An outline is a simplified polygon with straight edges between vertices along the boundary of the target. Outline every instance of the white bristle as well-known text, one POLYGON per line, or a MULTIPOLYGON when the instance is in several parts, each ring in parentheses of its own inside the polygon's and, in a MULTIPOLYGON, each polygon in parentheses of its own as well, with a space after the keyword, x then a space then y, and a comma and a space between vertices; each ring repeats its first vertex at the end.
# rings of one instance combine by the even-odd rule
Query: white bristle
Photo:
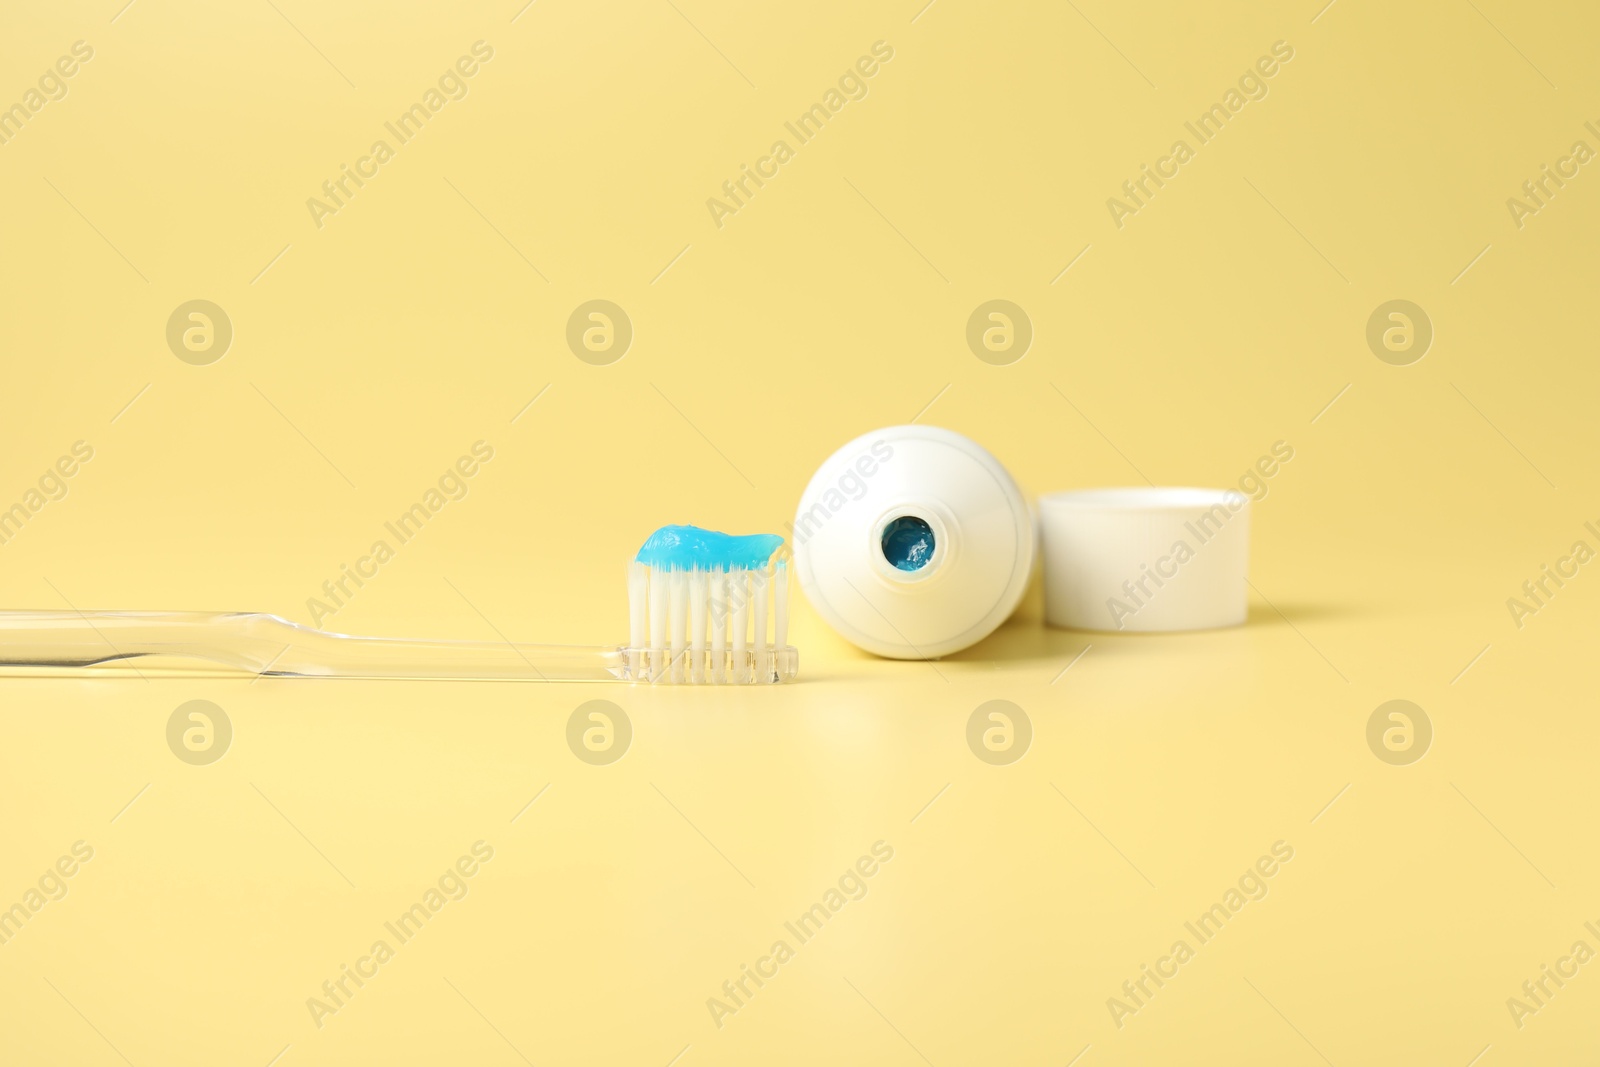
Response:
POLYGON ((686 571, 674 569, 670 577, 670 681, 682 682, 685 658, 689 576, 686 571))
POLYGON ((728 620, 727 585, 727 573, 719 567, 710 572, 710 607, 711 635, 710 648, 712 660, 711 667, 711 680, 713 684, 721 684, 725 678, 726 638, 728 620))
POLYGON ((742 567, 735 567, 730 570, 731 634, 731 648, 734 663, 732 681, 739 684, 745 680, 744 660, 748 647, 749 619, 750 612, 748 570, 742 567))
POLYGON ((755 570, 750 572, 753 611, 752 615, 753 633, 752 647, 755 651, 754 668, 759 676, 765 676, 768 670, 767 617, 768 585, 768 572, 764 570, 755 570))
POLYGON ((630 679, 669 683, 714 684, 775 682, 793 674, 793 650, 787 648, 789 591, 786 559, 758 568, 664 569, 636 562, 629 565, 629 641, 626 672, 630 679))
POLYGON ((649 639, 650 661, 648 669, 651 680, 660 680, 666 676, 665 649, 668 641, 667 626, 667 615, 669 603, 667 588, 670 578, 669 572, 659 568, 651 568, 649 587, 649 639))
POLYGON ((787 560, 780 558, 775 565, 774 596, 774 645, 781 649, 788 644, 787 632, 788 622, 788 589, 787 560))
POLYGON ((708 602, 708 584, 710 572, 698 568, 689 572, 690 643, 690 668, 688 681, 697 684, 704 683, 706 634, 708 602))

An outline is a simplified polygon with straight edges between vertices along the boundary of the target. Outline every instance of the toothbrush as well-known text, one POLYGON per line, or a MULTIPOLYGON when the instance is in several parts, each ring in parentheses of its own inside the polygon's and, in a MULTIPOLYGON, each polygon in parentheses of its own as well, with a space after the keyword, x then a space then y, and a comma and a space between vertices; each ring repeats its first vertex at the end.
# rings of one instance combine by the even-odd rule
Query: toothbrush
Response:
POLYGON ((571 646, 353 636, 306 627, 271 614, 141 611, 0 611, 0 669, 23 669, 32 674, 81 675, 89 668, 148 665, 188 673, 217 669, 273 677, 645 682, 671 684, 771 684, 792 681, 798 667, 798 652, 788 644, 788 554, 781 537, 774 535, 731 536, 690 526, 667 526, 653 533, 628 567, 629 644, 625 646, 571 646))

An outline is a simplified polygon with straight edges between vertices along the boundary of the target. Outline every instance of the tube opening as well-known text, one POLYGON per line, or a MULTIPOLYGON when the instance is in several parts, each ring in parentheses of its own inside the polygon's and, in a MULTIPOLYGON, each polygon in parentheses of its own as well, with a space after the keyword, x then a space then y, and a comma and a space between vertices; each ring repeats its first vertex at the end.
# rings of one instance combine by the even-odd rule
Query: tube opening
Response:
POLYGON ((884 527, 880 540, 880 549, 884 558, 894 569, 904 572, 916 572, 927 566, 933 557, 936 545, 932 527, 923 519, 913 515, 904 515, 894 519, 884 527))

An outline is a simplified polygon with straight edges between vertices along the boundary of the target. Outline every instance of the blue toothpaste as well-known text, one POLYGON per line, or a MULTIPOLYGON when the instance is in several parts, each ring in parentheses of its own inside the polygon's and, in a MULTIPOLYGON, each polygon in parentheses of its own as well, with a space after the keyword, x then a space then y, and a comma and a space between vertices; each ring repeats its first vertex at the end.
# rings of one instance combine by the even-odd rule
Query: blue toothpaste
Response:
POLYGON ((672 570, 745 568, 750 569, 764 568, 770 559, 784 544, 783 537, 771 534, 731 535, 687 525, 668 525, 657 530, 648 538, 637 554, 636 561, 654 568, 672 570))

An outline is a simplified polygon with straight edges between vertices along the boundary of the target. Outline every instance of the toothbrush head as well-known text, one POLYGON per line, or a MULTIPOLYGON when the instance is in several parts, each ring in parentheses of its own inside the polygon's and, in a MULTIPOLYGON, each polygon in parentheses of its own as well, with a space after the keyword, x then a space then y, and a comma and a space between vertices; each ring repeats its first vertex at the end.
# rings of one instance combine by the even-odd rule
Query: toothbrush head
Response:
POLYGON ((788 550, 781 536, 764 534, 736 536, 674 524, 660 528, 646 540, 628 570, 630 635, 626 671, 630 680, 674 684, 770 684, 791 681, 797 670, 797 651, 788 645, 788 550))

